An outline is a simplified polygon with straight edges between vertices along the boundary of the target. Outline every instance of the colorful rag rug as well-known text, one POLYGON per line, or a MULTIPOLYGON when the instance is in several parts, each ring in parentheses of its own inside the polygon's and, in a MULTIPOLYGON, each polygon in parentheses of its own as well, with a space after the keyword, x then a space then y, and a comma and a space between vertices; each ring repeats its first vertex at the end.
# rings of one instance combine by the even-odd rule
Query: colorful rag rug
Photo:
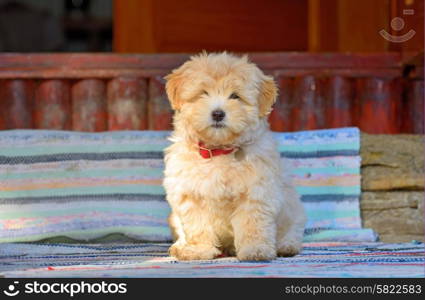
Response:
MULTIPOLYGON (((169 131, 134 131, 91 133, 37 130, 0 131, 0 242, 25 242, 62 236, 80 240, 88 240, 114 233, 119 233, 134 239, 153 242, 165 242, 170 240, 170 233, 167 222, 169 207, 165 199, 162 183, 163 171, 163 150, 168 144, 169 131)), ((274 134, 281 156, 287 158, 297 190, 301 195, 308 217, 305 241, 376 241, 376 236, 371 229, 362 229, 359 206, 360 184, 360 134, 357 128, 336 129, 274 134)))
POLYGON ((424 278, 424 243, 385 244, 381 243, 359 243, 323 242, 321 243, 305 243, 301 254, 291 258, 281 258, 268 262, 239 262, 235 257, 228 257, 205 261, 178 262, 173 258, 166 255, 169 244, 96 244, 77 245, 65 244, 1 244, 0 249, 0 276, 9 277, 417 277, 424 278))

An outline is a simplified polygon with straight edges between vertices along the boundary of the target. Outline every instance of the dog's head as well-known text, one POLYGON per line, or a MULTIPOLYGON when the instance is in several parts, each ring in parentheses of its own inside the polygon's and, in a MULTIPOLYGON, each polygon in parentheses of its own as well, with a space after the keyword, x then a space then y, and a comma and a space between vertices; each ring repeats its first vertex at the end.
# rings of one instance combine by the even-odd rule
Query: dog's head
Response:
POLYGON ((270 112, 277 95, 277 89, 272 77, 264 75, 262 71, 254 64, 249 62, 246 56, 239 57, 225 53, 209 54, 204 53, 193 57, 166 77, 166 91, 172 107, 177 112, 175 125, 183 127, 198 139, 210 144, 219 145, 231 144, 239 137, 252 131, 270 112))

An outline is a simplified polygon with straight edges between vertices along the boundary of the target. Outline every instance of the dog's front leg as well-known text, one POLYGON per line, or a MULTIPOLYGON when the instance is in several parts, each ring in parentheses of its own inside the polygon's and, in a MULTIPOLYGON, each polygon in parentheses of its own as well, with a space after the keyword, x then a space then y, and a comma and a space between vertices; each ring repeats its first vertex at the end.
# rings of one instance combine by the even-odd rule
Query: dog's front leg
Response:
POLYGON ((191 208, 190 212, 188 211, 177 214, 185 237, 179 237, 178 241, 172 245, 169 251, 171 255, 180 260, 206 260, 215 258, 221 254, 220 250, 216 246, 216 237, 207 215, 203 213, 200 209, 198 210, 191 208))
POLYGON ((264 207, 264 203, 253 201, 245 201, 247 202, 238 207, 233 216, 232 221, 232 225, 234 233, 234 239, 237 256, 239 260, 271 260, 275 258, 277 253, 276 248, 276 223, 273 215, 264 207))

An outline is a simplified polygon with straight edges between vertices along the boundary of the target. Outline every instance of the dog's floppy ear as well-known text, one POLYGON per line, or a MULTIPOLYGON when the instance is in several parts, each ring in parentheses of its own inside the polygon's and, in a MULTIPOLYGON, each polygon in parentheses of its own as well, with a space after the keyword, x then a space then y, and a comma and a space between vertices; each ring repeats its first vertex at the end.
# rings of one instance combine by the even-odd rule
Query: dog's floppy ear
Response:
POLYGON ((270 113, 272 109, 272 105, 275 103, 277 96, 277 88, 275 83, 273 79, 273 77, 263 75, 262 81, 259 88, 259 104, 260 116, 262 117, 266 116, 270 113))
POLYGON ((183 102, 181 98, 181 89, 184 77, 181 68, 180 68, 176 70, 175 70, 170 74, 164 77, 166 81, 166 87, 165 85, 167 95, 170 102, 171 106, 174 110, 180 110, 181 106, 182 106, 183 102))

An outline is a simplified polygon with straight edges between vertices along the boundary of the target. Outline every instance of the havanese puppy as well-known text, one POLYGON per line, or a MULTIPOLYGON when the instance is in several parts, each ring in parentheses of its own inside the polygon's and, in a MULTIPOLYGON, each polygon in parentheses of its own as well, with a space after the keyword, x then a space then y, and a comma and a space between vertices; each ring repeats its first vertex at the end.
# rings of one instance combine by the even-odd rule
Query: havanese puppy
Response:
POLYGON ((272 77, 266 75, 245 57, 239 57, 225 53, 215 54, 204 53, 193 57, 166 77, 166 91, 174 111, 174 131, 171 137, 172 145, 165 150, 165 173, 164 184, 167 199, 172 209, 169 221, 175 241, 169 250, 170 254, 180 260, 207 260, 222 255, 236 255, 239 260, 271 260, 278 256, 293 256, 301 250, 305 219, 304 209, 283 165, 268 125, 267 117, 277 96, 277 89, 272 77))

